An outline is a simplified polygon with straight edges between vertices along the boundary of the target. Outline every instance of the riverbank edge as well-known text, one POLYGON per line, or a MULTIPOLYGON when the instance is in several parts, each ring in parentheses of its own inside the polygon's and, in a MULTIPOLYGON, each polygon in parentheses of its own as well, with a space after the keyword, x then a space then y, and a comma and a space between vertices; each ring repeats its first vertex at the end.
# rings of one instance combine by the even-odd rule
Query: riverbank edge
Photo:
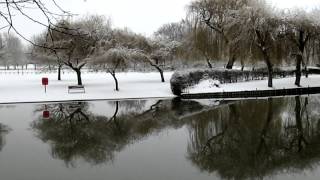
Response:
POLYGON ((224 92, 204 93, 193 93, 191 94, 185 93, 180 96, 183 99, 225 99, 246 98, 257 98, 270 97, 289 96, 298 95, 296 96, 303 95, 320 94, 320 87, 301 87, 297 88, 283 89, 263 90, 248 90, 244 91, 224 92))

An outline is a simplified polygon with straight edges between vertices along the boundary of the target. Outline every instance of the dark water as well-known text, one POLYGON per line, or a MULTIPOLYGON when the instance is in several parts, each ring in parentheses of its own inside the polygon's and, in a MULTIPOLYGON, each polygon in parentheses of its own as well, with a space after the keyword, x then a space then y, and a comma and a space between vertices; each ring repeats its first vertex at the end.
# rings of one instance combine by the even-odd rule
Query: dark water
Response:
POLYGON ((62 179, 79 180, 98 180, 102 179, 123 180, 131 179, 138 180, 173 180, 238 179, 320 179, 320 96, 310 96, 257 100, 235 101, 216 101, 210 100, 192 101, 166 100, 146 100, 113 102, 109 101, 42 104, 0 105, 0 180, 58 180, 62 179))

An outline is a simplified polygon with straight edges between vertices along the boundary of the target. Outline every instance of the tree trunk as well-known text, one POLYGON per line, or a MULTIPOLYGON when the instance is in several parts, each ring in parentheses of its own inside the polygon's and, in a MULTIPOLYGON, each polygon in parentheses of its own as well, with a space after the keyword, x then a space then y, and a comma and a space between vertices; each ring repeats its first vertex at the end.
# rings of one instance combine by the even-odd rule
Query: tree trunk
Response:
POLYGON ((263 50, 264 60, 267 66, 268 72, 268 87, 273 87, 273 66, 270 60, 268 53, 265 51, 264 52, 263 50))
POLYGON ((69 63, 65 63, 63 64, 69 67, 76 72, 77 76, 78 85, 83 85, 82 83, 81 72, 81 68, 85 66, 86 64, 84 63, 81 65, 74 66, 71 62, 67 62, 69 63))
POLYGON ((242 59, 241 61, 241 71, 244 71, 245 65, 244 61, 242 59))
POLYGON ((154 67, 159 71, 161 78, 161 82, 165 82, 165 77, 164 79, 163 70, 159 67, 158 62, 160 61, 156 58, 157 59, 152 59, 157 63, 152 62, 152 60, 149 61, 150 65, 154 67))
POLYGON ((212 63, 211 65, 210 59, 206 59, 208 67, 211 69, 213 68, 212 63))
POLYGON ((58 68, 58 81, 61 81, 61 73, 62 65, 59 65, 58 68))
POLYGON ((161 82, 165 82, 164 75, 163 74, 163 70, 161 68, 157 67, 158 70, 160 74, 161 78, 161 82))
POLYGON ((295 86, 296 84, 299 88, 301 86, 300 83, 301 77, 302 75, 301 68, 303 60, 303 56, 305 49, 306 44, 309 39, 309 35, 308 34, 305 38, 305 34, 306 34, 304 30, 300 30, 299 33, 298 47, 300 52, 299 53, 296 57, 296 75, 295 86))
POLYGON ((262 36, 260 31, 258 30, 255 31, 259 45, 258 46, 261 51, 263 55, 263 57, 268 69, 268 87, 273 87, 273 66, 270 60, 270 55, 269 57, 268 51, 266 47, 266 42, 262 36))
POLYGON ((300 86, 301 76, 301 71, 302 57, 303 59, 302 55, 297 55, 297 59, 295 60, 297 60, 296 65, 296 75, 295 86, 296 84, 299 88, 301 85, 300 86))
POLYGON ((78 85, 82 85, 81 72, 81 70, 79 69, 74 69, 76 72, 77 73, 77 77, 78 85))
POLYGON ((229 60, 226 66, 226 69, 232 69, 236 60, 236 59, 233 55, 229 60))
POLYGON ((115 72, 113 71, 114 72, 110 72, 110 73, 112 76, 115 82, 116 90, 117 91, 119 91, 118 80, 117 80, 115 72))
POLYGON ((152 65, 159 71, 161 78, 161 82, 165 82, 165 77, 164 79, 163 71, 159 66, 155 65, 152 65))
POLYGON ((273 69, 271 63, 268 65, 268 87, 273 87, 273 69))
POLYGON ((307 66, 305 66, 305 77, 308 78, 309 76, 309 74, 307 66))

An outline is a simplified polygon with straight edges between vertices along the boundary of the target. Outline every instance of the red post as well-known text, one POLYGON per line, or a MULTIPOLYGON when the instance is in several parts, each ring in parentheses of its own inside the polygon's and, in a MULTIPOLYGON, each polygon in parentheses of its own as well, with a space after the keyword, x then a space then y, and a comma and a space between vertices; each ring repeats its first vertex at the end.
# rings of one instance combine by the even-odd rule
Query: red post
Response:
POLYGON ((48 81, 49 81, 47 77, 43 77, 42 80, 42 85, 44 85, 45 87, 45 94, 46 92, 46 87, 48 85, 48 81))
POLYGON ((43 111, 43 117, 44 119, 48 119, 50 116, 50 112, 46 110, 47 111, 43 111))
POLYGON ((47 109, 47 105, 45 105, 45 110, 43 112, 43 117, 44 119, 48 119, 50 117, 50 113, 47 109))

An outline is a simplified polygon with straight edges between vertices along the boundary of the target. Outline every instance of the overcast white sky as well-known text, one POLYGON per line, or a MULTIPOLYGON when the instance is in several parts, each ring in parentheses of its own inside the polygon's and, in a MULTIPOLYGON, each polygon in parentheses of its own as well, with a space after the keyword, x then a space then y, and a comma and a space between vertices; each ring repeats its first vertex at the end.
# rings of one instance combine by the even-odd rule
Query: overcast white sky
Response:
MULTIPOLYGON (((148 36, 158 29, 161 25, 165 23, 178 21, 185 17, 186 13, 186 5, 192 1, 190 0, 85 0, 56 0, 64 9, 80 15, 89 14, 102 14, 112 18, 112 20, 114 27, 127 27, 134 31, 148 36)), ((269 1, 282 8, 301 7, 310 9, 313 7, 320 6, 320 0, 269 0, 269 1)), ((16 18, 15 25, 22 34, 29 38, 33 35, 43 31, 43 29, 35 24, 27 21, 17 16, 16 18)), ((38 19, 39 15, 34 15, 34 17, 38 19)))
POLYGON ((296 7, 301 8, 311 9, 315 7, 320 7, 320 0, 270 0, 272 3, 281 8, 292 8, 296 7))

